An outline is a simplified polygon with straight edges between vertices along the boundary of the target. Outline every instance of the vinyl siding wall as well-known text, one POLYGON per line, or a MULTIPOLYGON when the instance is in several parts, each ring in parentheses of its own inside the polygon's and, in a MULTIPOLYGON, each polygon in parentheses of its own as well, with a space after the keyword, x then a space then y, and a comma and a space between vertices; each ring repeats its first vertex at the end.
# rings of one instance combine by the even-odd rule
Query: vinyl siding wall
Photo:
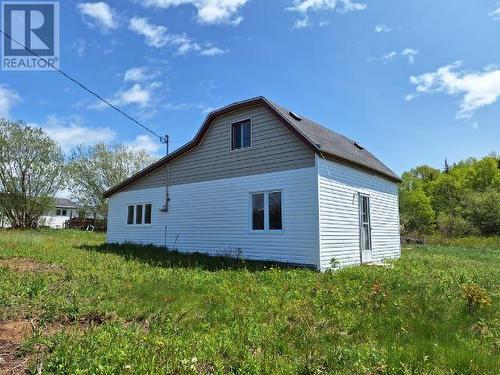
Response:
POLYGON ((316 157, 318 177, 320 244, 320 259, 321 269, 329 269, 331 259, 335 258, 343 266, 359 264, 361 259, 360 254, 360 243, 358 193, 370 195, 372 235, 372 251, 373 261, 378 262, 383 260, 400 256, 399 214, 398 207, 398 189, 397 184, 377 176, 331 161, 327 161, 320 157, 316 157))
POLYGON ((123 191, 128 191, 165 186, 167 179, 167 167, 169 171, 169 185, 180 185, 198 182, 253 175, 290 170, 314 166, 314 152, 309 148, 271 113, 264 106, 255 106, 246 109, 233 112, 214 120, 201 143, 197 147, 155 171, 126 187, 123 191), (252 123, 252 146, 246 149, 231 150, 231 124, 238 121, 250 118, 252 123))
POLYGON ((318 230, 317 171, 315 167, 310 167, 285 171, 214 180, 170 186, 169 213, 158 212, 165 202, 165 187, 151 188, 141 190, 123 191, 112 196, 109 203, 108 242, 131 242, 164 246, 186 252, 198 251, 213 254, 226 254, 241 251, 245 258, 261 260, 270 260, 316 266, 318 261, 318 230), (268 191, 281 190, 283 195, 283 232, 271 233, 257 233, 250 230, 251 211, 250 196, 252 192, 268 191), (127 204, 153 203, 152 225, 147 226, 126 225, 127 204))

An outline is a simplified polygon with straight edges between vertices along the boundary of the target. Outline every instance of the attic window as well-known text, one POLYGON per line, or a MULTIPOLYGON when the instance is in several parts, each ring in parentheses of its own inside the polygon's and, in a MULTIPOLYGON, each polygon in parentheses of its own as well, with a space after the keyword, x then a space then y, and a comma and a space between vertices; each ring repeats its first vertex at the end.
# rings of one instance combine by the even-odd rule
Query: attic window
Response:
POLYGON ((354 144, 358 149, 363 150, 364 150, 364 147, 362 146, 357 142, 354 143, 354 144))
POLYGON ((299 115, 293 112, 289 112, 289 115, 293 118, 298 121, 301 121, 302 119, 299 115))

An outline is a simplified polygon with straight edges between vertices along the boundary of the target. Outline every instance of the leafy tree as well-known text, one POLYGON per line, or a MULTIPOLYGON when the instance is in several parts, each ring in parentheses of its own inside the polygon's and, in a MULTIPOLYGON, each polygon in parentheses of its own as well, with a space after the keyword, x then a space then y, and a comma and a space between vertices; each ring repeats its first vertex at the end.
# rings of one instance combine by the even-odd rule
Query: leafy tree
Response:
POLYGON ((60 148, 42 129, 31 127, 20 121, 12 122, 0 118, 0 215, 14 228, 34 228, 38 226, 41 216, 49 210, 54 204, 53 197, 63 184, 64 156, 60 148))
POLYGON ((145 151, 132 149, 126 146, 121 144, 109 146, 101 142, 93 146, 80 145, 73 150, 68 161, 68 169, 71 182, 69 188, 75 198, 85 207, 94 213, 94 215, 100 214, 105 215, 107 212, 107 201, 103 196, 105 191, 121 182, 154 161, 145 151))
POLYGON ((446 160, 444 172, 427 166, 419 166, 403 174, 403 181, 400 187, 400 201, 401 223, 411 230, 422 233, 428 232, 436 224, 437 229, 441 234, 449 236, 460 236, 472 234, 495 235, 500 234, 500 159, 495 152, 479 160, 470 158, 449 166, 446 160), (433 215, 427 204, 430 199, 430 209, 435 213, 436 220, 429 223, 433 215))
POLYGON ((403 174, 403 180, 400 186, 400 215, 402 228, 404 233, 427 233, 433 230, 435 219, 435 213, 432 207, 430 198, 423 190, 424 185, 421 179, 417 177, 412 171, 403 174))

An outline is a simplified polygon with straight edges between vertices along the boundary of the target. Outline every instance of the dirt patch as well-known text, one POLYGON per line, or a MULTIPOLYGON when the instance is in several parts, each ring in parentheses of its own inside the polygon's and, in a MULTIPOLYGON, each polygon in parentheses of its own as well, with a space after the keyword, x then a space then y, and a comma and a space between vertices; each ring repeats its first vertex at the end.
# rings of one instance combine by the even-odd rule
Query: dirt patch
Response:
POLYGON ((30 322, 26 320, 19 320, 15 321, 6 321, 0 322, 0 375, 9 374, 25 374, 28 364, 29 358, 21 356, 20 347, 22 340, 28 337, 32 334, 32 326, 30 322))
POLYGON ((31 259, 23 258, 0 258, 0 268, 5 268, 17 272, 61 272, 64 270, 61 266, 54 264, 40 263, 31 259))

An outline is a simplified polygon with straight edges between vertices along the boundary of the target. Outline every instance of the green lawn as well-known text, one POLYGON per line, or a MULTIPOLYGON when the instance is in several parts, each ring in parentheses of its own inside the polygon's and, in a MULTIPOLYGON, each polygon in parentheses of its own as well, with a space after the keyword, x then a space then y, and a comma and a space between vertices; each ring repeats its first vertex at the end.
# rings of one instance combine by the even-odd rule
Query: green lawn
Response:
POLYGON ((149 248, 104 245, 104 235, 71 231, 12 232, 0 230, 0 357, 3 345, 10 348, 10 361, 0 363, 0 370, 14 364, 44 373, 113 374, 123 373, 176 374, 214 373, 267 374, 496 374, 500 372, 499 304, 500 266, 500 239, 490 240, 486 246, 426 246, 406 248, 401 259, 393 263, 393 268, 366 266, 325 273, 195 255, 182 255, 149 248), (12 341, 5 332, 14 324, 28 324, 31 328, 20 344, 12 341), (482 307, 468 307, 462 289, 467 285, 486 304, 482 307))

